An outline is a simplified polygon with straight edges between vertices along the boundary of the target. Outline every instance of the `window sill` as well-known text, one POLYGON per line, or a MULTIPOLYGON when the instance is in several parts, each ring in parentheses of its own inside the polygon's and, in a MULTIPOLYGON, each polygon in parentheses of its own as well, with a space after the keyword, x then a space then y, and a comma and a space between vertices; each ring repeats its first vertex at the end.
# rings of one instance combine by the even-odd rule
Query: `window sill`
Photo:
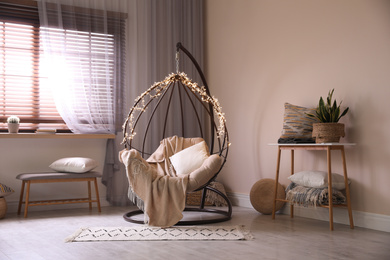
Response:
POLYGON ((83 134, 63 133, 48 134, 26 133, 19 133, 15 134, 5 133, 0 133, 0 138, 33 138, 54 139, 115 139, 115 135, 113 134, 83 134))

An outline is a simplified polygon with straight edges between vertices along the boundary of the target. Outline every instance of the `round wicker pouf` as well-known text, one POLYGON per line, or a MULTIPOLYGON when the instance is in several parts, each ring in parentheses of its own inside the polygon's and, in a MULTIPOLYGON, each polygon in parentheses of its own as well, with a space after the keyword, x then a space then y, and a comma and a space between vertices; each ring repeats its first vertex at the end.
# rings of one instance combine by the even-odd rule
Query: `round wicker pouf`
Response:
POLYGON ((7 210, 7 205, 6 201, 4 197, 0 197, 0 219, 4 218, 5 215, 7 210))
MULTIPOLYGON (((275 184, 275 179, 263 179, 256 182, 251 189, 250 194, 250 201, 253 207, 259 212, 263 214, 272 214, 275 184)), ((280 199, 285 199, 285 191, 282 185, 279 182, 277 198, 280 199)), ((280 210, 286 202, 277 201, 276 206, 276 211, 280 210)))

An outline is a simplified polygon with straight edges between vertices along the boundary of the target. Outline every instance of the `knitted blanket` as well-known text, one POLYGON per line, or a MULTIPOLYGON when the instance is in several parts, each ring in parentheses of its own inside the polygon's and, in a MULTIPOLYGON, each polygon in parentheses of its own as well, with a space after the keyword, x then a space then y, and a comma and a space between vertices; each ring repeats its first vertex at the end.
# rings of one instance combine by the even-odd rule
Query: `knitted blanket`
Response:
MULTIPOLYGON (((329 195, 328 188, 313 188, 301 186, 293 182, 286 188, 286 198, 289 202, 307 207, 312 206, 329 205, 329 195)), ((333 204, 341 204, 345 203, 346 199, 343 193, 339 190, 332 188, 332 200, 333 204)))
MULTIPOLYGON (((189 176, 177 176, 173 170, 168 158, 174 154, 202 140, 201 138, 188 138, 186 139, 175 136, 162 140, 157 150, 146 160, 135 149, 127 150, 125 149, 120 152, 120 161, 125 165, 128 179, 130 184, 129 191, 129 197, 145 214, 145 222, 151 226, 169 227, 174 225, 183 218, 182 212, 185 207, 185 200, 188 189, 191 188, 189 176)), ((200 169, 193 173, 199 172, 202 174, 204 170, 200 169)), ((209 160, 215 158, 210 155, 209 160)), ((202 168, 209 168, 207 164, 202 168)))

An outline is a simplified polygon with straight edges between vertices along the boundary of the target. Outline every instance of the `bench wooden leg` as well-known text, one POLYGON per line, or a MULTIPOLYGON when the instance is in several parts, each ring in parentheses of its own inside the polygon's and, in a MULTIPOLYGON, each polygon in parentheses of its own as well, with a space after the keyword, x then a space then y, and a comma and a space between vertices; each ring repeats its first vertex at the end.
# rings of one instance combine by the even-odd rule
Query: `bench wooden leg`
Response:
POLYGON ((89 206, 89 210, 92 210, 92 203, 91 188, 91 182, 89 181, 87 182, 88 188, 88 194, 89 206))
POLYGON ((22 183, 20 195, 18 207, 18 211, 17 214, 20 215, 21 213, 21 208, 23 201, 24 189, 25 185, 25 181, 22 181, 22 183))
POLYGON ((100 198, 99 195, 98 189, 97 178, 94 178, 94 182, 96 194, 97 205, 98 207, 98 211, 101 212, 100 198))
POLYGON ((26 194, 25 205, 24 218, 27 218, 28 210, 29 202, 30 186, 31 182, 29 181, 27 181, 27 187, 26 194))

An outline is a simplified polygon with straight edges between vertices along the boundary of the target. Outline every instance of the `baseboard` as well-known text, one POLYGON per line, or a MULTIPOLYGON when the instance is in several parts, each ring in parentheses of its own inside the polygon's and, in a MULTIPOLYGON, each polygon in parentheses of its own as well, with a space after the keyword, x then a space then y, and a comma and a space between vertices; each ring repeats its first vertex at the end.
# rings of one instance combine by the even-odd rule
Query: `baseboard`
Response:
MULTIPOLYGON (((354 226, 387 232, 390 232, 390 216, 358 211, 353 211, 354 226)), ((298 206, 294 206, 294 216, 310 218, 325 221, 329 221, 329 213, 328 209, 322 208, 307 208, 298 206)), ((81 203, 79 204, 73 204, 51 205, 29 207, 29 211, 45 211, 63 209, 67 209, 88 208, 88 203, 81 203)), ((251 204, 249 195, 237 193, 228 192, 227 195, 234 206, 237 206, 249 208, 253 208, 251 204)), ((334 208, 333 217, 334 219, 334 223, 349 225, 349 218, 346 209, 340 208, 334 208)), ((16 201, 7 201, 7 214, 17 214, 18 202, 16 201)), ((105 197, 101 197, 100 202, 102 207, 111 205, 107 201, 105 197)), ((283 214, 289 214, 289 207, 284 207, 280 212, 283 214)), ((92 207, 96 207, 96 203, 94 203, 92 207)))
MULTIPOLYGON (((65 204, 53 205, 35 206, 29 207, 28 211, 30 212, 41 211, 46 211, 64 209, 70 209, 87 208, 89 207, 88 203, 77 203, 73 204, 65 204)), ((7 214, 16 214, 18 209, 18 201, 7 201, 7 214)), ((109 206, 110 205, 107 201, 105 197, 100 197, 100 201, 101 207, 109 206)), ((98 204, 94 203, 92 205, 93 209, 97 207, 96 205, 98 204)), ((23 207, 22 210, 22 214, 24 210, 24 208, 23 207)), ((23 204, 22 207, 24 206, 23 204)))
POLYGON ((253 208, 250 201, 249 195, 242 194, 236 193, 227 192, 227 195, 233 206, 236 206, 249 208, 253 208))
MULTIPOLYGON (((365 212, 357 211, 353 211, 353 215, 354 225, 358 227, 366 228, 386 232, 390 232, 390 216, 365 212)), ((329 213, 328 209, 324 208, 309 208, 298 206, 294 206, 294 216, 304 217, 326 221, 329 221, 329 213)), ((228 196, 234 206, 238 206, 242 207, 253 208, 251 204, 249 195, 229 192, 228 196)), ((342 224, 349 225, 348 211, 344 208, 334 208, 333 215, 334 223, 338 223, 342 224)), ((290 214, 290 207, 284 207, 280 212, 283 214, 290 214)))

